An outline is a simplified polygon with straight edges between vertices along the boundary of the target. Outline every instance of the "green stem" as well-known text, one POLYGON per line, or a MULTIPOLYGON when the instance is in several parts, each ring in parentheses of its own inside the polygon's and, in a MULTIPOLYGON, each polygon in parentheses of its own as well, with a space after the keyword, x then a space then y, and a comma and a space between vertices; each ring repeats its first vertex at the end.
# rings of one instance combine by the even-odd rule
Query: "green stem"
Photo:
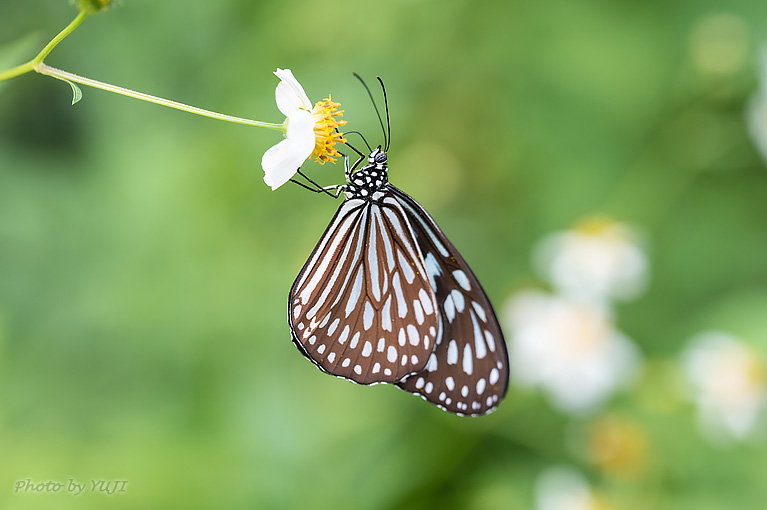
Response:
POLYGON ((30 61, 7 70, 0 72, 0 82, 7 80, 34 70, 33 62, 31 59, 30 61))
POLYGON ((74 20, 55 37, 46 45, 43 49, 32 61, 33 66, 40 64, 49 53, 66 37, 77 28, 88 15, 86 11, 81 11, 74 20))
POLYGON ((51 67, 42 62, 34 67, 38 73, 96 88, 157 104, 220 120, 281 131, 285 132, 287 126, 286 122, 281 124, 269 123, 226 115, 154 96, 101 82, 51 67))
POLYGON ((59 43, 79 26, 88 15, 87 12, 81 11, 73 21, 50 41, 33 59, 25 63, 4 71, 0 72, 0 81, 4 81, 26 73, 35 70, 37 65, 41 64, 44 59, 59 43))

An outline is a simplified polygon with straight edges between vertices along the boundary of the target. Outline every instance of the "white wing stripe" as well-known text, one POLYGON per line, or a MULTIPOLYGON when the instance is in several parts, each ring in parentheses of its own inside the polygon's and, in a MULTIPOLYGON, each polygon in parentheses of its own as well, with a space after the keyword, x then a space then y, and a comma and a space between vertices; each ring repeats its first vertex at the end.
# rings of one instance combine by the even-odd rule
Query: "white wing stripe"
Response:
POLYGON ((404 295, 399 276, 399 273, 395 273, 392 282, 393 287, 396 299, 397 299, 398 316, 403 319, 407 314, 407 302, 404 295))
POLYGON ((348 317, 354 309, 360 297, 361 293, 363 277, 363 267, 361 264, 358 270, 357 269, 357 274, 346 305, 345 312, 345 316, 348 317))
MULTIPOLYGON (((346 232, 355 221, 360 211, 353 211, 365 203, 361 200, 349 200, 342 205, 337 215, 336 220, 327 230, 336 234, 342 232, 346 232)), ((344 237, 344 235, 337 235, 323 239, 321 245, 318 246, 312 259, 307 263, 307 267, 312 267, 317 263, 317 259, 321 256, 330 239, 333 238, 333 246, 328 253, 335 253, 338 245, 344 237)), ((298 287, 303 286, 308 274, 304 274, 301 279, 296 283, 298 287)), ((316 283, 310 287, 316 287, 316 283)), ((322 274, 322 271, 315 274, 322 274)))
POLYGON ((374 218, 370 218, 369 225, 369 235, 367 241, 367 259, 368 271, 370 279, 372 293, 377 302, 381 300, 381 291, 379 279, 379 268, 377 250, 377 222, 374 218))
MULTIPOLYGON (((395 268, 396 263, 390 237, 384 234, 382 237, 386 254, 387 266, 389 271, 395 268)), ((381 215, 381 211, 380 207, 376 205, 372 210, 374 219, 376 220, 379 229, 383 232, 385 231, 385 227, 383 223, 383 219, 381 215)))
POLYGON ((473 329, 475 347, 476 355, 478 359, 484 359, 487 353, 487 351, 483 334, 476 317, 473 311, 470 309, 470 315, 472 323, 473 329))

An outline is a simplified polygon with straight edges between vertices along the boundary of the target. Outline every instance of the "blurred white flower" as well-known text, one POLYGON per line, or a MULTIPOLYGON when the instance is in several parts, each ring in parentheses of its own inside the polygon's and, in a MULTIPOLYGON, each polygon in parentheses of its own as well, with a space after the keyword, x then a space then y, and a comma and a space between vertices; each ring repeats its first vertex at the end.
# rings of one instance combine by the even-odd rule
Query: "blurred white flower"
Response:
POLYGON ((765 162, 767 162, 767 45, 764 45, 759 53, 759 59, 757 63, 757 73, 758 89, 751 98, 747 106, 746 115, 749 132, 753 142, 760 153, 765 162))
POLYGON ((273 73, 282 81, 276 86, 275 97, 278 108, 287 118, 285 122, 285 139, 268 149, 262 158, 262 167, 265 173, 264 182, 274 190, 287 182, 307 159, 313 155, 322 165, 327 161, 335 162, 333 158, 340 154, 333 148, 336 143, 345 141, 337 129, 346 122, 335 118, 342 116, 343 110, 336 110, 340 104, 332 102, 330 96, 325 100, 319 102, 313 107, 303 88, 289 69, 278 69, 273 73))
POLYGON ((637 235, 629 226, 602 217, 586 219, 572 230, 550 234, 541 240, 535 252, 535 261, 541 271, 560 293, 579 299, 592 300, 604 302, 612 299, 625 300, 638 296, 645 288, 649 263, 646 255, 640 246, 637 235))
POLYGON ((712 331, 699 334, 693 338, 682 356, 682 365, 691 388, 691 398, 698 405, 699 421, 702 432, 714 441, 741 440, 747 438, 755 432, 762 416, 767 408, 767 379, 763 360, 743 342, 729 333, 712 331))
POLYGON ((640 363, 640 355, 635 345, 612 325, 607 310, 591 302, 579 302, 568 298, 549 295, 539 291, 525 291, 512 298, 505 307, 504 318, 511 337, 510 345, 511 373, 518 383, 528 386, 540 386, 557 408, 567 413, 583 413, 595 410, 615 391, 630 384, 634 379, 640 363))
POLYGON ((573 469, 563 466, 557 466, 546 469, 538 478, 535 485, 536 510, 602 510, 608 508, 605 502, 596 495, 583 475, 573 469))

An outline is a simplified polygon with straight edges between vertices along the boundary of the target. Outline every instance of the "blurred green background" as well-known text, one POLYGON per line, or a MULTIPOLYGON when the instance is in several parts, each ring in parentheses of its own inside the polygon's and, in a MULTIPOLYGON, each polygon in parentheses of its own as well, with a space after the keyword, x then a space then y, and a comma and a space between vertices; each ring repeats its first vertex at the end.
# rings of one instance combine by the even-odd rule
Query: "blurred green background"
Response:
MULTIPOLYGON (((0 84, 0 508, 20 508, 393 508, 536 509, 534 484, 542 470, 560 463, 578 469, 612 509, 761 509, 767 499, 767 448, 763 435, 724 447, 711 444, 695 430, 695 409, 679 395, 675 359, 688 338, 704 328, 726 329, 749 340, 763 354, 767 343, 767 169, 748 135, 744 111, 758 81, 758 45, 767 39, 767 4, 761 0, 703 1, 441 1, 341 2, 220 0, 213 2, 123 0, 113 10, 91 17, 47 58, 46 63, 81 75, 229 114, 275 122, 283 120, 274 103, 275 67, 291 68, 313 102, 331 95, 342 104, 348 125, 379 144, 380 130, 366 94, 350 73, 385 79, 391 110, 390 180, 425 205, 469 261, 499 310, 513 291, 538 283, 530 253, 539 238, 595 213, 638 225, 645 234, 652 264, 649 289, 640 299, 617 307, 618 327, 636 342, 646 361, 637 385, 614 398, 596 415, 574 418, 560 413, 535 391, 513 386, 497 413, 478 419, 456 418, 392 387, 361 387, 320 373, 293 347, 285 319, 288 288, 339 204, 289 184, 273 193, 262 181, 261 155, 281 137, 274 132, 215 121, 91 89, 74 108, 67 84, 32 73, 0 84), (581 454, 582 438, 592 423, 615 418, 640 438, 624 470, 590 461, 581 454), (45 481, 129 480, 125 494, 14 494, 14 483, 26 479, 45 481)), ((29 59, 77 13, 65 0, 3 1, 0 5, 0 62, 4 69, 29 59)), ((309 163, 304 170, 324 184, 341 183, 343 166, 309 163)))

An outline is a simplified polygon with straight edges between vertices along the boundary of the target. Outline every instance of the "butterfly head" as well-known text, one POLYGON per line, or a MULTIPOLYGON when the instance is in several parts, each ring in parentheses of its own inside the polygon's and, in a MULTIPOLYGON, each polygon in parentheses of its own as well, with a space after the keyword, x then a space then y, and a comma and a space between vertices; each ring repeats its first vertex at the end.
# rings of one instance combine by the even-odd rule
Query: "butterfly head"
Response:
POLYGON ((372 150, 368 157, 368 161, 369 165, 374 165, 377 169, 382 170, 386 169, 387 158, 387 154, 379 146, 372 150))

